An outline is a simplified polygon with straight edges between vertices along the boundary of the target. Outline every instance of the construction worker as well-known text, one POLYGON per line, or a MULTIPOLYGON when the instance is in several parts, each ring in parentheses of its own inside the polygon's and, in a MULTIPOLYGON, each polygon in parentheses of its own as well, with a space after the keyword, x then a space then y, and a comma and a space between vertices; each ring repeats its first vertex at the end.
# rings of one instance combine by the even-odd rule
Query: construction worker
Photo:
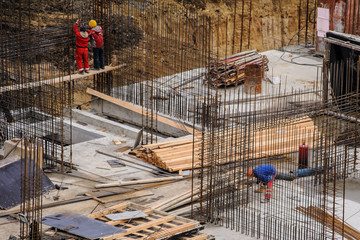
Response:
POLYGON ((89 32, 91 37, 93 41, 94 64, 94 69, 97 70, 101 69, 105 69, 104 60, 104 51, 103 32, 101 26, 98 26, 95 20, 90 20, 89 25, 91 29, 89 32))
POLYGON ((257 181, 256 182, 257 184, 261 183, 260 189, 255 192, 262 192, 266 191, 265 198, 266 199, 261 201, 264 202, 269 202, 270 198, 271 198, 272 188, 273 180, 274 182, 277 172, 274 166, 270 165, 261 165, 257 167, 252 169, 248 169, 247 173, 249 177, 256 177, 257 181))
POLYGON ((82 74, 84 73, 84 68, 86 73, 89 73, 90 68, 88 60, 88 48, 89 34, 86 30, 86 26, 80 26, 80 32, 78 28, 79 22, 79 20, 77 20, 73 27, 76 37, 76 60, 79 73, 82 74), (82 62, 84 62, 84 66, 83 66, 82 62))

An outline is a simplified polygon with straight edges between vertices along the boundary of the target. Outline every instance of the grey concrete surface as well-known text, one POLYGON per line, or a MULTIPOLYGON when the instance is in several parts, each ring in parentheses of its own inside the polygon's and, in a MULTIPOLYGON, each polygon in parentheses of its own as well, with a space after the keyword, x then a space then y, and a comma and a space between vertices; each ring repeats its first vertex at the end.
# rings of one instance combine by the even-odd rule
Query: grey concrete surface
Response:
MULTIPOLYGON (((110 102, 105 101, 101 99, 92 101, 92 108, 96 111, 102 114, 133 124, 136 126, 141 126, 144 120, 142 114, 128 109, 110 102)), ((181 129, 183 125, 182 123, 176 121, 173 123, 177 122, 178 126, 174 127, 161 121, 156 121, 158 131, 163 134, 168 136, 179 137, 189 134, 188 132, 181 129)), ((136 106, 140 109, 142 107, 136 106)))
POLYGON ((97 115, 92 112, 84 111, 76 109, 72 109, 73 118, 73 122, 79 121, 87 123, 91 125, 97 126, 101 126, 111 133, 119 135, 125 135, 131 138, 136 138, 137 134, 140 130, 140 128, 133 126, 126 125, 118 122, 109 120, 104 117, 100 116, 97 115))

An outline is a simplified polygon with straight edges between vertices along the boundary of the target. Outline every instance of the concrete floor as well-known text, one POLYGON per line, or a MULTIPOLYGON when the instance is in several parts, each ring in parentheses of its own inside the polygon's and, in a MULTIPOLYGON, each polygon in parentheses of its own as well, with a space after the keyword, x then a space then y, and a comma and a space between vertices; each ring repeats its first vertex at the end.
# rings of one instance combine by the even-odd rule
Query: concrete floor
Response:
MULTIPOLYGON (((135 137, 139 129, 135 127, 114 123, 106 119, 102 124, 102 118, 89 111, 82 113, 77 110, 73 120, 74 126, 85 131, 96 133, 96 137, 91 140, 77 143, 72 146, 74 166, 79 169, 70 173, 62 174, 55 172, 47 174, 53 183, 69 188, 65 190, 54 190, 44 195, 44 204, 69 199, 88 193, 94 195, 123 190, 131 191, 134 187, 123 188, 95 189, 94 185, 100 182, 121 181, 150 178, 158 176, 148 171, 158 172, 155 167, 127 155, 128 151, 122 152, 115 152, 120 148, 126 146, 132 147, 135 141, 135 137), (130 163, 125 167, 113 168, 106 162, 115 158, 100 154, 96 150, 102 151, 123 159, 140 163, 147 167, 141 167, 130 163), (123 143, 115 145, 115 141, 123 143)), ((308 89, 321 88, 320 77, 322 59, 306 56, 308 49, 296 46, 288 49, 291 53, 274 50, 263 53, 269 58, 269 68, 268 77, 277 77, 281 78, 281 84, 275 85, 268 81, 264 81, 262 87, 263 91, 262 96, 276 91, 291 92, 297 89, 308 89)), ((143 205, 174 196, 180 192, 188 190, 191 186, 191 180, 187 180, 165 185, 139 191, 133 191, 125 196, 121 195, 103 198, 106 204, 100 204, 94 200, 89 200, 57 207, 48 208, 43 210, 43 216, 68 211, 80 213, 85 215, 122 202, 125 198, 143 205)), ((358 198, 360 192, 357 183, 351 184, 347 182, 347 191, 345 209, 345 215, 349 223, 360 230, 360 202, 358 198)), ((246 236, 226 228, 210 224, 206 224, 204 232, 215 235, 216 239, 224 240, 239 239, 255 239, 254 237, 246 236)), ((18 221, 10 217, 0 219, 0 239, 7 239, 10 234, 17 235, 20 229, 18 221)), ((291 186, 282 186, 290 183, 277 182, 274 188, 288 188, 291 186)), ((283 197, 281 190, 274 193, 274 199, 283 197)), ((342 197, 337 197, 336 202, 342 203, 342 197)), ((314 100, 320 96, 313 96, 314 100)), ((244 99, 248 96, 240 96, 244 99)), ((48 226, 43 226, 44 230, 48 226)))

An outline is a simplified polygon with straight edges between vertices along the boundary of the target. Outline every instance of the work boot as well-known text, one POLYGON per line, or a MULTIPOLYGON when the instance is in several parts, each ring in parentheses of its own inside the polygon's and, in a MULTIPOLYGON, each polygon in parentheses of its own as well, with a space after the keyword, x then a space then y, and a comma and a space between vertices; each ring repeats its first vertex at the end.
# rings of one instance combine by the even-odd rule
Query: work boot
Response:
POLYGON ((264 203, 269 203, 270 201, 270 199, 268 199, 264 198, 266 199, 261 199, 261 201, 259 202, 264 203))
POLYGON ((79 74, 83 75, 84 73, 84 71, 79 71, 79 74))
POLYGON ((255 193, 265 193, 266 192, 266 188, 262 186, 258 189, 254 190, 255 193))

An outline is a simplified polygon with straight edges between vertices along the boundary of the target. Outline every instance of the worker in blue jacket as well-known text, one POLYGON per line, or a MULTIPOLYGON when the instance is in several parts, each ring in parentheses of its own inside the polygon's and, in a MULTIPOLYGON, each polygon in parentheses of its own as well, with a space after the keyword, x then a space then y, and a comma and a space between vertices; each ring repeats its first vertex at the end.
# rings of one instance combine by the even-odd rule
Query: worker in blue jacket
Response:
POLYGON ((249 177, 256 177, 257 181, 255 182, 258 184, 260 183, 266 187, 265 201, 262 202, 267 202, 270 200, 272 191, 272 186, 273 182, 275 179, 277 172, 274 166, 270 165, 261 165, 257 167, 252 169, 248 169, 247 173, 249 177))

